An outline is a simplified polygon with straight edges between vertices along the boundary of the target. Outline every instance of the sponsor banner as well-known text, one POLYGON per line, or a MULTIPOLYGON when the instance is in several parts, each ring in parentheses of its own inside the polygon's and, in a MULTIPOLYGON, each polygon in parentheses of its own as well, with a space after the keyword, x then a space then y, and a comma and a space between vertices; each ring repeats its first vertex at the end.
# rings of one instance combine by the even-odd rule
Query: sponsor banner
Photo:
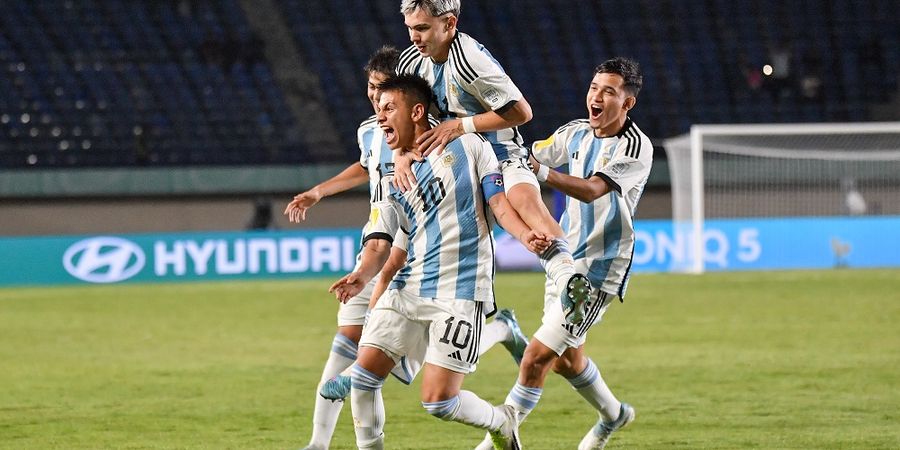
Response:
POLYGON ((78 283, 101 284, 132 282, 322 276, 339 276, 353 270, 359 248, 359 229, 338 229, 289 232, 201 233, 148 235, 81 236, 38 238, 0 238, 0 285, 45 285, 78 283))
MULTIPOLYGON (((359 231, 354 228, 288 232, 196 233, 145 235, 81 236, 0 239, 0 285, 106 284, 110 283, 326 276, 335 278, 353 270, 359 248, 359 231)), ((704 232, 706 270, 760 270, 847 267, 900 267, 900 216, 883 217, 708 220, 704 232)), ((671 221, 637 221, 633 271, 673 271, 689 263, 692 250, 689 233, 675 233, 671 221)), ((536 256, 526 251, 515 239, 501 232, 497 239, 497 263, 500 270, 541 270, 536 256)))
MULTIPOLYGON (((756 219, 719 219, 706 221, 704 235, 705 252, 704 258, 707 271, 746 270, 808 269, 839 267, 900 267, 900 216, 881 217, 839 217, 756 219)), ((636 221, 634 258, 632 268, 633 272, 650 271, 672 271, 684 267, 690 262, 693 249, 690 233, 675 233, 672 221, 636 221)), ((536 257, 528 252, 514 239, 508 235, 498 236, 498 264, 501 269, 518 270, 541 270, 536 257)))

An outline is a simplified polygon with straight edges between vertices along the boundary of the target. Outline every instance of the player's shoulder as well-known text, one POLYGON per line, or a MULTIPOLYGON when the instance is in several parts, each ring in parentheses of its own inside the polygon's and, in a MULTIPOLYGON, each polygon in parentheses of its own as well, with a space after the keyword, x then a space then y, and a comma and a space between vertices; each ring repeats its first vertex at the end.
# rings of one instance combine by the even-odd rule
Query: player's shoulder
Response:
POLYGON ((411 45, 401 52, 401 53, 396 71, 397 74, 406 74, 413 73, 414 69, 417 65, 417 61, 422 61, 423 57, 416 47, 415 45, 411 45))
POLYGON ((588 119, 580 118, 571 121, 559 127, 556 131, 557 134, 569 133, 581 130, 590 129, 590 125, 588 119))
POLYGON ((617 135, 620 139, 618 146, 625 148, 625 155, 637 159, 648 156, 652 156, 653 148, 651 141, 630 118, 627 118, 623 127, 617 135))
POLYGON ((490 145, 489 141, 483 136, 479 133, 468 133, 463 135, 455 141, 459 141, 460 146, 465 149, 471 149, 480 151, 481 149, 485 148, 485 145, 490 145))
POLYGON ((450 53, 449 57, 456 73, 467 83, 471 83, 480 76, 486 73, 492 73, 498 70, 502 70, 486 48, 480 43, 469 35, 458 31, 451 44, 450 53))
POLYGON ((361 122, 358 128, 358 134, 362 134, 368 131, 378 128, 377 117, 373 115, 366 119, 361 122))

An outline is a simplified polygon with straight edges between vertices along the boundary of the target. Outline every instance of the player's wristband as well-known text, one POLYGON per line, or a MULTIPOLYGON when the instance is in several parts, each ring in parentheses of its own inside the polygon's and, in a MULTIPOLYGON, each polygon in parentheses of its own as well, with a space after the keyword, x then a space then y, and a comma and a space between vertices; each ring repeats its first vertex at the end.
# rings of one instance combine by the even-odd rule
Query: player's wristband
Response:
POLYGON ((536 177, 538 181, 542 182, 546 182, 548 178, 550 172, 550 168, 546 165, 541 164, 543 165, 540 165, 537 172, 536 173, 536 177))
POLYGON ((464 133, 473 133, 477 132, 474 122, 474 116, 469 116, 461 119, 462 126, 464 133))

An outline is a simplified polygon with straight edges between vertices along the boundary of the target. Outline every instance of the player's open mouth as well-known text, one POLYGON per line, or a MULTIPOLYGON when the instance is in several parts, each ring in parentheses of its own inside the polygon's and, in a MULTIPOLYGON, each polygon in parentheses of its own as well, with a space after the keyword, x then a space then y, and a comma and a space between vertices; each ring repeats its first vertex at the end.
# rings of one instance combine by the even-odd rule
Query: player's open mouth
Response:
POLYGON ((597 119, 603 111, 601 107, 596 105, 591 105, 589 110, 590 112, 590 117, 593 119, 597 119))
POLYGON ((393 128, 386 126, 381 126, 382 131, 383 130, 385 138, 385 141, 389 142, 392 141, 395 135, 394 130, 393 128))
POLYGON ((426 49, 426 46, 424 45, 416 45, 416 47, 420 53, 425 53, 426 49))

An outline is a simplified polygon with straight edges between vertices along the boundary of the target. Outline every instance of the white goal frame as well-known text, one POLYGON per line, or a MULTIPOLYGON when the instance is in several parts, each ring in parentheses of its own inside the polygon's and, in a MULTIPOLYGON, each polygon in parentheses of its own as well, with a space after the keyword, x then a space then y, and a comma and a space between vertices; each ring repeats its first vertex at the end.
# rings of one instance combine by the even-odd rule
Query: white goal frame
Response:
MULTIPOLYGON (((665 149, 669 157, 669 172, 671 177, 672 193, 673 219, 677 219, 676 215, 680 205, 686 198, 678 198, 676 178, 682 176, 682 172, 673 166, 675 148, 684 148, 684 140, 689 140, 690 190, 690 238, 688 242, 690 246, 690 264, 683 267, 674 267, 672 270, 698 274, 703 273, 705 269, 705 252, 703 235, 705 222, 704 203, 703 143, 706 136, 728 136, 827 135, 900 133, 900 122, 867 122, 863 123, 812 123, 776 124, 692 125, 689 134, 665 140, 665 149)), ((868 158, 897 160, 899 153, 889 152, 870 152, 863 150, 853 157, 864 156, 868 158)), ((812 152, 806 151, 807 155, 831 160, 834 156, 825 157, 824 152, 812 152)), ((760 156, 778 156, 769 154, 760 156)))

